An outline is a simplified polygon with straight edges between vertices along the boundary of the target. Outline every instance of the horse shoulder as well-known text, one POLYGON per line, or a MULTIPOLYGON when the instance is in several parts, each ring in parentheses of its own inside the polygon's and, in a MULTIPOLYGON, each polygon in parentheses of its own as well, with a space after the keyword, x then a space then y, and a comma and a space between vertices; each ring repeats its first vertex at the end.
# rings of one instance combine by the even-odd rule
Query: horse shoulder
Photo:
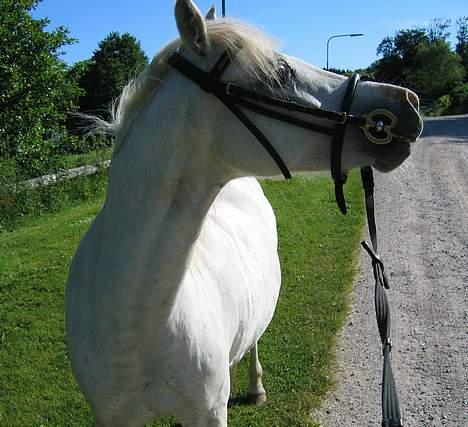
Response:
POLYGON ((194 331, 197 335, 202 333, 213 340, 224 341, 230 346, 230 359, 240 359, 255 343, 267 327, 273 315, 279 292, 281 276, 277 250, 277 240, 276 221, 273 211, 258 182, 252 178, 242 178, 230 182, 223 188, 210 209, 194 248, 184 281, 181 288, 179 301, 182 305, 178 311, 186 320, 200 330, 194 331))

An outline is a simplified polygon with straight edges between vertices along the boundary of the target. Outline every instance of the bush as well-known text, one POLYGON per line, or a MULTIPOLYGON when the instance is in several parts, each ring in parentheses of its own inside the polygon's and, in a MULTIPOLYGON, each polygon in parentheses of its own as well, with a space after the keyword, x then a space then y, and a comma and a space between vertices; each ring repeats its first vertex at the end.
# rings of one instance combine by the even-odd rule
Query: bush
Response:
POLYGON ((37 140, 31 140, 21 141, 17 146, 15 156, 15 160, 17 167, 17 172, 18 176, 24 179, 38 177, 60 168, 57 148, 53 144, 50 140, 35 139, 37 140))
POLYGON ((451 104, 451 97, 448 95, 443 95, 434 102, 429 106, 424 108, 423 112, 425 115, 432 116, 437 116, 446 115, 451 104))
POLYGON ((457 86, 447 95, 442 96, 429 106, 424 109, 424 114, 431 116, 436 116, 456 114, 464 114, 468 113, 468 82, 457 86))
POLYGON ((26 217, 39 216, 49 212, 53 212, 77 202, 101 197, 105 194, 107 187, 107 170, 103 168, 95 175, 60 181, 50 185, 33 188, 24 181, 21 181, 22 177, 17 173, 18 169, 16 162, 10 159, 2 159, 0 163, 0 232, 13 229, 20 224, 26 217))
POLYGON ((85 137, 78 136, 74 135, 69 135, 65 134, 60 142, 59 146, 60 153, 65 154, 82 154, 99 151, 110 151, 113 147, 113 141, 112 137, 108 136, 98 135, 93 135, 85 137))
POLYGON ((451 104, 448 110, 449 114, 463 114, 468 113, 468 83, 464 83, 456 87, 450 92, 451 104))

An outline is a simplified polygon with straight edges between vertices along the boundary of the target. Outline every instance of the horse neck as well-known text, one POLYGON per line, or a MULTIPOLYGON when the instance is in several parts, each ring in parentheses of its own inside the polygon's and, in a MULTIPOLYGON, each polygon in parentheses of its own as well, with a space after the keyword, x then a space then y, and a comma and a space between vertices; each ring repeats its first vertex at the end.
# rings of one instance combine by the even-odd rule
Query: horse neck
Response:
POLYGON ((164 126, 152 131, 141 126, 134 126, 120 152, 114 156, 110 172, 108 196, 102 214, 106 219, 108 235, 114 239, 112 250, 119 250, 126 265, 125 270, 131 271, 132 276, 126 285, 136 289, 145 288, 145 298, 151 299, 152 292, 157 299, 172 300, 190 262, 191 250, 200 232, 205 216, 226 178, 207 152, 197 152, 196 145, 193 136, 183 134, 164 126))

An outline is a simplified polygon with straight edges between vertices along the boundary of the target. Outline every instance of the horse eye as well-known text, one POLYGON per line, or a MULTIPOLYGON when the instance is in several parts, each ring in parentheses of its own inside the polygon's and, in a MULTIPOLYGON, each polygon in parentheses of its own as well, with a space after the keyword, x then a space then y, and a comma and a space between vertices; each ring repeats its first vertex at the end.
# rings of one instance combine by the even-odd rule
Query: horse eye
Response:
POLYGON ((278 61, 278 70, 277 68, 278 77, 281 83, 288 83, 291 79, 295 78, 296 72, 295 74, 295 70, 283 59, 281 57, 278 61))

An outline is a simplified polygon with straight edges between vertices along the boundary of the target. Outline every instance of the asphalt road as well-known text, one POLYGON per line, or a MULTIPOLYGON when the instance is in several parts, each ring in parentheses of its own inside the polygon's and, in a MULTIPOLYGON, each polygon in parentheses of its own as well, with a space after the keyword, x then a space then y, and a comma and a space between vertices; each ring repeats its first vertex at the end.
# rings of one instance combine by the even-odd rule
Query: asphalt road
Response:
MULTIPOLYGON (((468 426, 468 115, 425 120, 424 135, 415 146, 411 157, 398 170, 386 175, 376 174, 376 211, 379 235, 379 251, 385 263, 391 286, 388 294, 392 308, 393 334, 393 365, 405 427, 468 426)), ((381 351, 373 307, 373 279, 369 259, 363 250, 360 262, 360 275, 353 290, 351 314, 343 331, 338 353, 339 363, 336 375, 337 387, 319 412, 312 415, 328 427, 355 426, 380 426, 381 419, 380 396, 381 372, 381 351)))

